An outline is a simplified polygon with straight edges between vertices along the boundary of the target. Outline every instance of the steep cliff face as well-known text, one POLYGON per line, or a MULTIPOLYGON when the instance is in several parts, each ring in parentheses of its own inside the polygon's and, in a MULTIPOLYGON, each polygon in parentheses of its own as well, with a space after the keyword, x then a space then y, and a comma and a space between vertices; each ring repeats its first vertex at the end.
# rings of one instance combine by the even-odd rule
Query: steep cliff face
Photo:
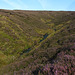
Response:
POLYGON ((31 11, 13 10, 14 11, 6 10, 0 10, 0 74, 3 75, 7 74, 8 75, 44 75, 56 75, 54 74, 60 75, 62 74, 71 75, 69 74, 74 75, 75 69, 75 12, 71 12, 59 11, 58 12, 54 11, 31 11))

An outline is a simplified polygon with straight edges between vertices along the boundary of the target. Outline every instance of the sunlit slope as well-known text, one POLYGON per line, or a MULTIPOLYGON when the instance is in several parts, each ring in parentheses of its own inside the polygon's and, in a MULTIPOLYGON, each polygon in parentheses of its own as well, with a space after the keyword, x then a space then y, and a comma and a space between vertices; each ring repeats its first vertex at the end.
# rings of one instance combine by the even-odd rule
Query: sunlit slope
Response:
POLYGON ((20 53, 25 49, 27 49, 34 46, 34 45, 38 44, 41 39, 42 39, 44 34, 49 32, 49 30, 50 30, 48 25, 45 24, 42 20, 46 18, 50 18, 48 16, 48 14, 45 18, 45 15, 48 13, 44 14, 43 14, 39 12, 38 13, 36 12, 18 11, 12 11, 4 10, 0 10, 0 49, 1 53, 2 53, 7 56, 4 58, 7 59, 10 57, 11 57, 11 62, 13 58, 14 60, 15 58, 15 57, 19 56, 20 53))

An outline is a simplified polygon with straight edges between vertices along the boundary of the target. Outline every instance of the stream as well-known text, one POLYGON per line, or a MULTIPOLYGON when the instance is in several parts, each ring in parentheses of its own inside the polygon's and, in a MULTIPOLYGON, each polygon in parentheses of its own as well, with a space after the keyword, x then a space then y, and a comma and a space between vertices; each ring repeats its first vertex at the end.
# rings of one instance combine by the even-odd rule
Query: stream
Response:
POLYGON ((48 36, 47 32, 44 36, 43 34, 43 39, 41 39, 39 43, 46 39, 48 36))
MULTIPOLYGON (((20 53, 20 55, 24 55, 22 54, 27 53, 33 48, 27 48, 29 49, 25 49, 21 52, 23 53, 20 53)), ((38 42, 40 43, 47 38, 49 34, 47 32, 44 36, 43 34, 43 38, 38 42)))

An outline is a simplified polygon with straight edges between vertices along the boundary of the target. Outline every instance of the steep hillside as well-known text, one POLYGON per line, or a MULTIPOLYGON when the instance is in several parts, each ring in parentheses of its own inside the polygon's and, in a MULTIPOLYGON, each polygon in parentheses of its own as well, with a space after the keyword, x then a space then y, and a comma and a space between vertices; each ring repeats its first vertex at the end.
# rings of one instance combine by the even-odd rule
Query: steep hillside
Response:
POLYGON ((74 75, 75 73, 75 12, 65 11, 32 11, 14 10, 13 11, 7 10, 0 10, 0 74, 3 75, 56 75, 74 75))

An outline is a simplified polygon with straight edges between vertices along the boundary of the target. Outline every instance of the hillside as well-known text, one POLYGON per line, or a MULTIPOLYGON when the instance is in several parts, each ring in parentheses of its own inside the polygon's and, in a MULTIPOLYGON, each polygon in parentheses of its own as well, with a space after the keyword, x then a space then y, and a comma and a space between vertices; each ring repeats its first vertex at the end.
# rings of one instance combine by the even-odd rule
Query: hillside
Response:
POLYGON ((75 73, 75 12, 67 11, 33 11, 15 10, 0 10, 0 75, 74 75, 75 73))

